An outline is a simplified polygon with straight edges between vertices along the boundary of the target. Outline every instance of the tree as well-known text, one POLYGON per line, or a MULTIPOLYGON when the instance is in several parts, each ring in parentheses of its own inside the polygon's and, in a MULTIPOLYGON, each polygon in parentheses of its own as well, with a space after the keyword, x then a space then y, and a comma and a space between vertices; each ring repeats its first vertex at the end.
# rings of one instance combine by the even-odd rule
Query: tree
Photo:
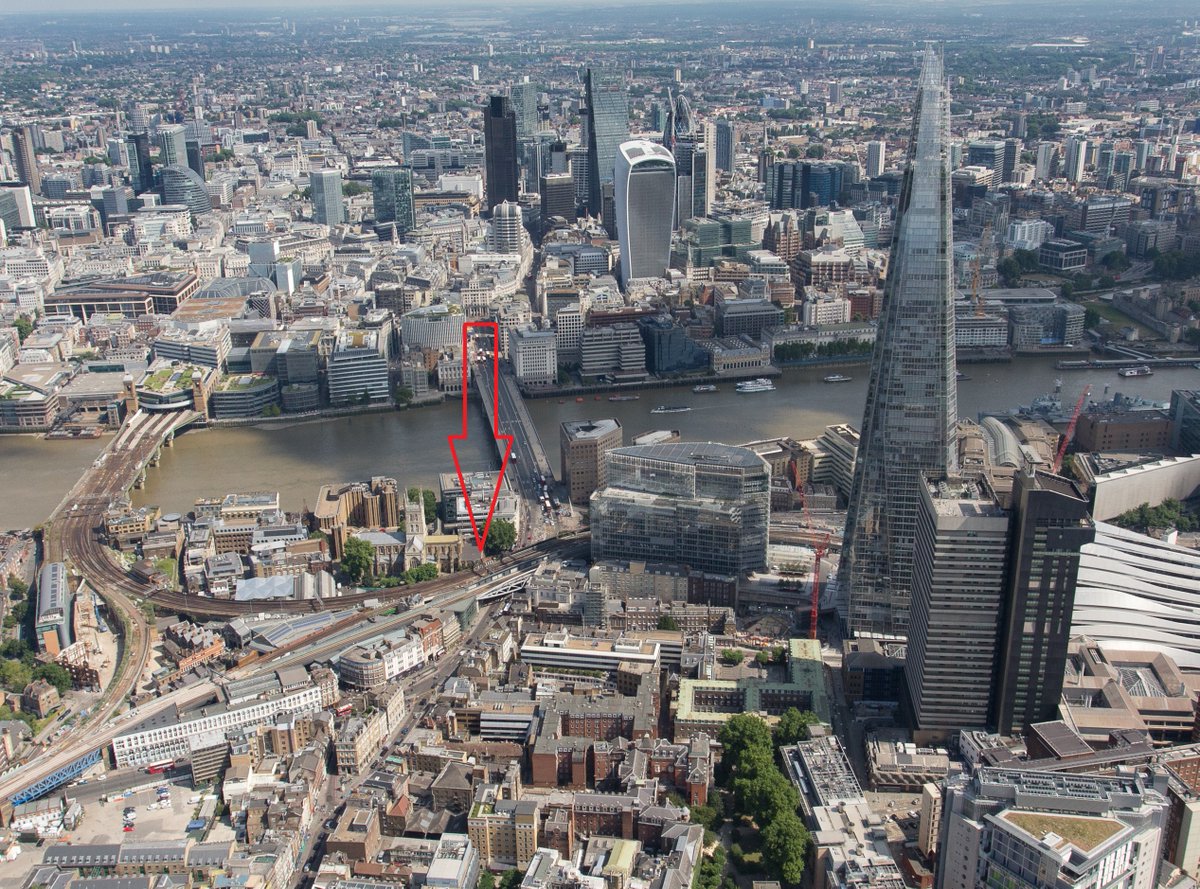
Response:
POLYGON ((659 619, 657 625, 657 629, 667 631, 678 631, 679 627, 678 623, 670 614, 664 614, 659 619))
POLYGON ((344 182, 342 187, 343 195, 347 197, 351 197, 363 194, 369 191, 369 187, 359 182, 353 180, 349 180, 344 182))
POLYGON ((504 519, 494 519, 491 523, 485 543, 485 551, 487 555, 495 556, 505 551, 511 550, 516 541, 516 530, 512 522, 504 519))
POLYGON ((738 649, 726 649, 721 652, 722 661, 729 665, 735 666, 743 662, 745 656, 744 652, 738 649))
POLYGON ((342 569, 351 581, 356 584, 361 582, 371 570, 374 559, 374 550, 370 543, 360 538, 351 537, 347 539, 341 561, 342 569))
POLYGON ((39 665, 32 670, 32 679, 44 679, 56 688, 61 696, 72 688, 72 682, 70 674, 67 669, 56 663, 48 663, 39 665))
POLYGON ((807 830, 794 812, 781 812, 762 830, 764 860, 773 872, 781 881, 791 884, 799 884, 803 876, 805 862, 811 840, 807 830))
POLYGON ((14 320, 13 325, 17 330, 19 339, 22 343, 32 333, 33 327, 32 321, 26 315, 20 315, 14 320))
POLYGON ((425 581, 434 579, 438 576, 439 572, 437 565, 428 563, 423 563, 405 571, 404 576, 405 583, 410 584, 416 584, 425 581))
POLYGON ((414 397, 414 393, 412 389, 401 386, 396 389, 396 399, 400 404, 405 405, 411 403, 414 397))
POLYGON ((1088 307, 1085 311, 1085 329, 1093 329, 1099 325, 1102 319, 1102 317, 1096 309, 1088 307))
POLYGON ((0 686, 9 691, 20 694, 32 679, 32 672, 30 667, 20 661, 2 661, 0 665, 0 686))
POLYGON ((781 716, 774 733, 774 739, 777 746, 783 746, 790 745, 809 738, 809 727, 820 723, 819 717, 810 711, 800 711, 794 707, 789 707, 781 716))
POLYGON ((8 588, 11 594, 12 600, 19 600, 24 598, 28 592, 28 584, 21 578, 15 575, 10 575, 8 582, 8 588))
POLYGON ((996 268, 998 276, 1003 284, 1007 287, 1016 287, 1019 283, 1022 273, 1021 265, 1011 256, 1002 259, 997 263, 996 268))
POLYGON ((436 495, 434 491, 425 488, 422 492, 424 511, 424 519, 427 525, 433 524, 437 518, 438 503, 436 495))
POLYGON ((766 723, 760 717, 749 714, 736 714, 725 722, 718 734, 718 739, 722 746, 723 752, 720 766, 728 765, 736 770, 741 761, 748 751, 760 751, 770 757, 771 751, 771 735, 766 723))
POLYGON ((755 661, 759 666, 766 667, 771 663, 771 656, 766 650, 761 650, 755 656, 755 661))
POLYGON ((520 884, 524 876, 522 871, 515 869, 510 869, 503 874, 499 883, 499 889, 516 889, 520 884))
POLYGON ((476 885, 476 889, 495 889, 495 878, 488 870, 483 870, 480 875, 476 885))

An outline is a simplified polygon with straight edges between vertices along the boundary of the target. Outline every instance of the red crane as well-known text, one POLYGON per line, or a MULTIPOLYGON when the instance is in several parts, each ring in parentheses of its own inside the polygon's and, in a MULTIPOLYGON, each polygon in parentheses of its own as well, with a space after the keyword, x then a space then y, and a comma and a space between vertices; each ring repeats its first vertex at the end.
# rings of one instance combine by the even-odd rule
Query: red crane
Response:
POLYGON ((1085 401, 1090 394, 1091 387, 1086 385, 1074 408, 1067 428, 1060 443, 1053 465, 1053 473, 1059 474, 1068 444, 1072 439, 1076 428, 1079 416, 1085 401))
MULTIPOLYGON (((814 545, 814 560, 811 590, 810 617, 810 639, 816 640, 819 609, 820 577, 820 570, 822 561, 828 550, 831 538, 830 534, 826 532, 823 538, 814 545)), ((810 537, 813 533, 813 523, 811 513, 803 489, 800 490, 806 527, 810 537)))

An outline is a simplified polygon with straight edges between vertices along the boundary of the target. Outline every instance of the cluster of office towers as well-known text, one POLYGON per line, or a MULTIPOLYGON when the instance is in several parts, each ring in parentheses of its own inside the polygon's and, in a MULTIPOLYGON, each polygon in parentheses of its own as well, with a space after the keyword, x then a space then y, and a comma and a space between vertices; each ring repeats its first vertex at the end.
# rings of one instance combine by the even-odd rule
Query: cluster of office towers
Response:
POLYGON ((1093 529, 1084 495, 1067 479, 1028 466, 1016 476, 1010 490, 996 490, 986 477, 970 477, 958 467, 948 91, 939 54, 926 51, 916 99, 914 124, 898 209, 899 218, 874 351, 838 580, 841 616, 854 635, 906 641, 907 707, 919 741, 939 741, 963 729, 991 728, 1007 732, 1056 717, 1069 635, 1080 547, 1092 539, 1093 529))
POLYGON ((541 158, 537 141, 530 139, 536 126, 536 94, 531 83, 515 84, 510 96, 492 96, 484 113, 486 203, 489 210, 504 202, 518 203, 522 157, 526 166, 541 171, 535 182, 541 193, 543 220, 558 216, 571 220, 579 213, 602 220, 610 236, 620 242, 622 280, 663 276, 669 263, 671 232, 686 219, 707 214, 715 192, 717 155, 723 133, 727 156, 732 154, 732 128, 699 124, 684 97, 668 95, 663 107, 663 141, 630 140, 628 96, 622 69, 587 69, 584 81, 584 109, 581 138, 586 151, 572 153, 568 163, 585 169, 567 175, 567 147, 561 142, 546 143, 548 158, 541 158), (575 179, 587 182, 577 195, 575 179))

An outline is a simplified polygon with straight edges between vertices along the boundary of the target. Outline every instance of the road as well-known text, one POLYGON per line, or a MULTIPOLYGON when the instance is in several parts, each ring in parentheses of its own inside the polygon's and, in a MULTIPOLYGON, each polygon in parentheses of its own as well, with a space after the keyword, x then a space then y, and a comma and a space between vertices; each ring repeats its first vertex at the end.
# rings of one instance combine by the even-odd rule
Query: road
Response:
MULTIPOLYGON (((250 677, 262 671, 325 660, 345 648, 398 628, 425 613, 465 601, 511 581, 517 575, 529 571, 546 556, 572 557, 588 545, 586 538, 566 541, 552 541, 502 562, 492 562, 493 572, 466 587, 463 574, 452 576, 441 592, 425 597, 429 602, 392 615, 381 614, 390 607, 386 605, 362 613, 356 625, 322 637, 316 642, 303 642, 271 653, 250 664, 228 671, 224 677, 230 680, 250 677)), ((91 751, 108 746, 115 736, 127 730, 128 724, 123 720, 107 723, 94 718, 87 721, 90 727, 85 733, 78 727, 61 738, 51 754, 37 758, 25 768, 0 778, 0 798, 9 797, 91 751)), ((220 693, 216 683, 207 680, 168 693, 137 708, 135 717, 137 721, 176 706, 183 709, 200 704, 220 693)), ((437 582, 433 581, 421 586, 422 593, 431 589, 437 582)))

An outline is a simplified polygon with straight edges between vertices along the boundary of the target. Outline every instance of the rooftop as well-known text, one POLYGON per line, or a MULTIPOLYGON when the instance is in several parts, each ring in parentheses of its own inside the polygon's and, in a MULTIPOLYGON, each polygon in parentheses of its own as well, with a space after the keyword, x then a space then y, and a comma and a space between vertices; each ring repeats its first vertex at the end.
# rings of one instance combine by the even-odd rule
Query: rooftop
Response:
POLYGON ((1100 817, 1068 816, 1036 812, 1009 811, 999 816, 1057 850, 1069 844, 1084 852, 1090 852, 1122 830, 1124 825, 1113 819, 1100 817))

